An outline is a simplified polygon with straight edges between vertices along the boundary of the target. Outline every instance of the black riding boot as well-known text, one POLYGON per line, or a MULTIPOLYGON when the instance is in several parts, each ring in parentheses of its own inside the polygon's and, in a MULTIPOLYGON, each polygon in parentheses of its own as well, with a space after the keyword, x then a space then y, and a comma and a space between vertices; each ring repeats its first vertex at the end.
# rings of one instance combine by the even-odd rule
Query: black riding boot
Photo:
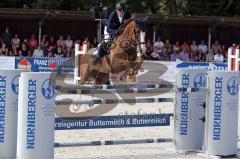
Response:
POLYGON ((93 65, 97 65, 97 64, 101 58, 102 56, 103 55, 105 42, 103 42, 105 41, 101 42, 100 46, 98 48, 98 54, 92 56, 94 60, 93 61, 93 65))

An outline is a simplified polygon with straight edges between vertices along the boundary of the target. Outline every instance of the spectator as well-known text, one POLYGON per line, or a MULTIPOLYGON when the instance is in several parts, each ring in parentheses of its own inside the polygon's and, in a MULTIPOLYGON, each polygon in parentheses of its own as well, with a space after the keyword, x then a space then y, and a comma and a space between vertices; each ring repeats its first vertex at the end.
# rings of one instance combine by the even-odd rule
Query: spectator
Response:
POLYGON ((164 49, 164 43, 162 42, 160 37, 157 37, 157 40, 154 44, 154 52, 156 52, 159 56, 160 58, 164 57, 164 51, 163 53, 164 49))
POLYGON ((214 55, 212 49, 209 49, 209 51, 206 57, 206 62, 213 62, 214 58, 214 55))
POLYGON ((71 48, 68 47, 66 50, 65 57, 73 57, 73 53, 71 48))
POLYGON ((214 56, 214 62, 215 62, 219 63, 224 62, 224 57, 221 52, 219 52, 215 55, 214 56))
POLYGON ((28 40, 28 44, 30 48, 29 48, 32 54, 33 52, 37 47, 38 46, 38 42, 34 34, 32 36, 31 34, 31 38, 28 40))
POLYGON ((151 54, 153 51, 153 46, 150 39, 148 39, 146 45, 146 47, 145 58, 149 60, 151 59, 151 54))
POLYGON ((45 55, 47 57, 55 57, 56 49, 55 50, 54 46, 50 45, 48 48, 48 49, 45 55))
POLYGON ((166 54, 168 58, 169 61, 170 59, 170 57, 172 53, 172 46, 169 41, 170 40, 166 40, 165 43, 164 47, 165 49, 166 54))
POLYGON ((227 60, 228 52, 225 46, 226 45, 222 45, 221 47, 222 53, 225 59, 226 62, 227 60))
POLYGON ((192 51, 194 52, 190 52, 190 59, 188 60, 193 61, 199 61, 199 56, 198 51, 192 51))
POLYGON ((55 57, 60 58, 64 57, 64 53, 63 50, 61 46, 58 46, 57 49, 56 53, 54 55, 55 57))
POLYGON ((15 34, 14 38, 12 40, 12 46, 13 54, 16 56, 20 55, 17 53, 19 53, 20 45, 20 39, 18 38, 18 34, 15 34))
POLYGON ((55 41, 54 37, 51 36, 49 42, 49 46, 51 46, 55 48, 56 48, 57 45, 55 41))
POLYGON ((62 35, 60 35, 58 40, 57 41, 57 47, 59 47, 60 46, 63 50, 65 47, 65 42, 62 35))
POLYGON ((82 45, 84 44, 88 44, 87 45, 88 50, 90 47, 90 43, 88 37, 85 37, 84 41, 83 41, 82 45))
POLYGON ((44 53, 40 45, 39 47, 38 45, 37 49, 34 50, 32 57, 44 57, 44 53))
POLYGON ((200 45, 198 45, 198 49, 199 51, 202 50, 202 53, 206 55, 208 50, 208 49, 207 45, 206 45, 204 40, 202 40, 200 45))
POLYGON ((47 36, 48 35, 44 35, 41 42, 41 47, 44 53, 48 52, 47 51, 48 45, 49 47, 49 42, 47 36))
POLYGON ((5 48, 6 55, 8 55, 9 48, 10 49, 11 49, 12 35, 9 30, 9 27, 6 27, 5 31, 3 34, 2 32, 1 39, 2 44, 4 44, 5 48))
POLYGON ((29 56, 29 50, 27 42, 27 39, 25 39, 23 43, 22 43, 20 48, 19 51, 19 55, 23 57, 25 57, 29 56))
POLYGON ((181 50, 185 50, 186 52, 190 52, 190 49, 188 44, 186 43, 188 42, 184 42, 181 46, 181 50))
POLYGON ((198 47, 196 43, 196 40, 193 40, 191 45, 190 48, 191 53, 196 54, 197 54, 198 50, 198 47))
POLYGON ((8 52, 8 56, 15 56, 11 48, 8 52))
POLYGON ((73 45, 73 40, 72 42, 71 37, 72 36, 68 35, 66 41, 65 39, 65 44, 66 48, 68 48, 72 49, 73 45))
POLYGON ((170 61, 177 61, 175 60, 179 59, 179 54, 178 51, 177 53, 175 49, 172 54, 170 56, 170 61))
POLYGON ((212 47, 213 54, 217 54, 218 52, 222 52, 221 46, 217 40, 216 40, 212 46, 211 49, 212 47))
POLYGON ((180 54, 179 55, 179 59, 183 61, 189 61, 189 53, 186 47, 183 47, 183 48, 180 54))
POLYGON ((180 53, 180 45, 178 41, 177 40, 173 46, 173 52, 180 53))
POLYGON ((205 62, 206 60, 206 53, 205 53, 201 50, 199 50, 198 57, 196 61, 205 62))
POLYGON ((0 50, 0 55, 3 56, 7 56, 7 51, 5 43, 2 43, 2 46, 0 50))
POLYGON ((96 48, 98 45, 97 38, 94 38, 92 45, 91 43, 91 48, 96 48))

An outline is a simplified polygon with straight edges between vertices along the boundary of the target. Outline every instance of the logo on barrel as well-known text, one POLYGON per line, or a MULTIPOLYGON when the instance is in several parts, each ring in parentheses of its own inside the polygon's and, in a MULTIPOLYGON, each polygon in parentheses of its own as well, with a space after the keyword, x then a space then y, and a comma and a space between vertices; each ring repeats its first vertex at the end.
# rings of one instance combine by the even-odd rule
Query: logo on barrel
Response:
POLYGON ((18 94, 19 90, 19 81, 18 83, 20 75, 19 75, 15 77, 14 77, 11 83, 11 87, 13 92, 16 94, 18 94))
POLYGON ((52 99, 54 97, 55 91, 54 81, 52 80, 47 79, 47 80, 44 81, 42 87, 42 92, 43 96, 47 99, 52 99))
POLYGON ((204 73, 200 73, 196 75, 194 79, 194 87, 197 88, 205 87, 205 74, 204 73))
POLYGON ((238 89, 238 81, 237 77, 233 77, 231 78, 230 79, 227 84, 227 89, 229 94, 233 96, 237 95, 239 87, 238 89))

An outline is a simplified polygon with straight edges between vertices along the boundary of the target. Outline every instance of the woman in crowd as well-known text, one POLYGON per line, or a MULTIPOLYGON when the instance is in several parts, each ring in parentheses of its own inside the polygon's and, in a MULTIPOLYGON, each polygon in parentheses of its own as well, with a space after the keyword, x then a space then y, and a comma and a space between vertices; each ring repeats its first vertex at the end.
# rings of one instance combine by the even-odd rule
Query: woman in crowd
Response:
POLYGON ((67 47, 69 48, 66 49, 65 56, 63 57, 75 57, 73 55, 72 48, 67 47))
POLYGON ((94 38, 92 45, 91 43, 91 48, 96 48, 98 45, 97 38, 94 38))
POLYGON ((49 46, 51 46, 55 48, 56 48, 57 45, 55 40, 53 36, 51 36, 49 40, 49 46))
POLYGON ((180 45, 178 41, 177 40, 173 46, 173 52, 180 53, 181 47, 180 49, 180 45))
POLYGON ((63 50, 64 49, 60 46, 58 46, 55 54, 55 57, 60 58, 64 57, 65 56, 63 50))
POLYGON ((172 46, 169 41, 170 40, 166 40, 165 43, 164 47, 165 49, 166 54, 165 52, 166 56, 167 54, 168 60, 169 60, 172 53, 172 46))
POLYGON ((73 40, 72 42, 71 37, 72 36, 68 35, 66 41, 65 39, 65 44, 66 48, 68 48, 72 49, 73 45, 73 40))
POLYGON ((18 34, 15 34, 14 38, 12 40, 12 50, 14 54, 14 56, 19 56, 20 43, 20 39, 18 38, 18 34))
POLYGON ((55 57, 56 50, 54 46, 50 45, 47 50, 46 55, 45 53, 45 57, 55 57))
POLYGON ((5 42, 4 44, 3 42, 0 50, 0 55, 3 56, 7 56, 7 51, 5 42))
POLYGON ((65 47, 65 40, 64 40, 62 35, 60 35, 58 40, 57 41, 57 47, 61 47, 63 50, 65 47))
POLYGON ((209 49, 209 51, 206 57, 206 62, 213 62, 214 58, 214 55, 212 49, 209 49))
POLYGON ((198 57, 197 61, 204 62, 206 61, 206 55, 204 51, 200 49, 198 53, 198 57))
POLYGON ((28 43, 26 38, 23 43, 22 43, 20 48, 19 51, 19 55, 23 57, 28 57, 30 55, 29 52, 28 43))
POLYGON ((191 53, 196 54, 197 54, 198 50, 198 48, 196 40, 193 40, 191 46, 190 44, 190 49, 191 53))
POLYGON ((41 42, 41 47, 44 53, 44 55, 47 51, 49 45, 49 41, 47 35, 44 35, 41 42))
POLYGON ((151 60, 151 54, 153 51, 153 46, 150 39, 148 39, 146 44, 146 48, 145 57, 147 60, 151 60))

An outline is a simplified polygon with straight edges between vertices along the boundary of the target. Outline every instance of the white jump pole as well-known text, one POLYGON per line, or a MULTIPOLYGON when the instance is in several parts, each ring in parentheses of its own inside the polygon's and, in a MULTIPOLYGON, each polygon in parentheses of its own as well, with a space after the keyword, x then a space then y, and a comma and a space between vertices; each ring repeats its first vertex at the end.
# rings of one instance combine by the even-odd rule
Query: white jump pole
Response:
POLYGON ((83 44, 83 48, 81 52, 80 50, 80 46, 79 44, 75 44, 75 61, 74 76, 74 84, 77 85, 79 84, 77 83, 81 80, 80 73, 80 61, 83 55, 86 54, 87 50, 87 44, 83 44))
POLYGON ((16 70, 0 70, 0 159, 14 159, 16 158, 17 140, 17 111, 18 97, 18 93, 19 77, 21 72, 23 72, 24 71, 16 70))
POLYGON ((239 49, 232 50, 234 49, 230 48, 228 50, 228 70, 231 71, 239 71, 239 60, 240 62, 239 53, 239 49))
POLYGON ((21 73, 19 83, 18 118, 18 133, 17 156, 18 159, 54 159, 54 137, 55 115, 54 111, 55 101, 55 74, 47 72, 33 72, 29 73, 21 73))

